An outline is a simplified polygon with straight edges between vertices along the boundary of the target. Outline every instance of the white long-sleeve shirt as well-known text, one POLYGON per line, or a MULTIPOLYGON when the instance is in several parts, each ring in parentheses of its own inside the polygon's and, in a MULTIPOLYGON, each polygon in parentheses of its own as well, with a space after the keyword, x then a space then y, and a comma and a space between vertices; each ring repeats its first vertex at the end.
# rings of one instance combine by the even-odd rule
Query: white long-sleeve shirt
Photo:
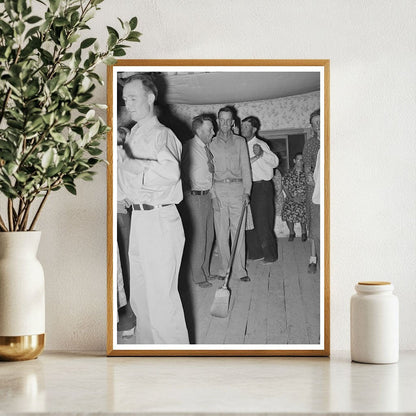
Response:
POLYGON ((252 177, 253 181, 262 181, 260 180, 268 181, 272 179, 274 174, 273 170, 278 166, 279 162, 277 155, 272 152, 269 147, 265 142, 261 140, 256 137, 254 137, 248 141, 249 156, 250 160, 255 155, 253 149, 254 145, 257 144, 262 148, 263 152, 262 156, 253 162, 251 163, 252 177))
POLYGON ((181 144, 172 131, 160 123, 156 117, 152 117, 139 126, 135 125, 126 139, 126 155, 118 166, 118 190, 120 194, 134 204, 142 203, 152 205, 179 203, 182 199, 182 186, 180 176, 180 161, 182 148, 181 144), (132 157, 128 156, 130 151, 132 157))

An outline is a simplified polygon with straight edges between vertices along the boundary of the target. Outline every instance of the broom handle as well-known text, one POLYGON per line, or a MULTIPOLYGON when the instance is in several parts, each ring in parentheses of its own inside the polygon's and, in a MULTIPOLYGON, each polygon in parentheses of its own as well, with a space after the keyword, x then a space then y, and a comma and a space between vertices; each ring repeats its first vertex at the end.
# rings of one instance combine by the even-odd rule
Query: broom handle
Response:
POLYGON ((244 215, 247 205, 246 199, 243 203, 243 205, 238 224, 235 237, 232 246, 231 254, 229 262, 226 273, 226 276, 223 287, 225 289, 227 289, 228 283, 230 277, 230 273, 235 256, 237 245, 237 244, 239 237, 242 223, 244 215))

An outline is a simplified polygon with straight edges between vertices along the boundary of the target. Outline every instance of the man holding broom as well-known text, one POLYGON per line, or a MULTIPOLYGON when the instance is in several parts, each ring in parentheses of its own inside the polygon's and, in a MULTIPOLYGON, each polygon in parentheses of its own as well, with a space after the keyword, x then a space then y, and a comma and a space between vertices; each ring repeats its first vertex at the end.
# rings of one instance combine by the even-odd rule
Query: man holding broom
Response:
MULTIPOLYGON (((242 210, 244 204, 248 203, 252 185, 250 164, 247 146, 245 139, 232 133, 232 128, 234 124, 234 108, 226 106, 219 110, 217 119, 219 130, 211 142, 210 149, 213 155, 214 170, 213 202, 215 231, 219 249, 220 261, 218 279, 224 280, 230 257, 230 250, 229 239, 231 234, 232 242, 237 237, 236 232, 242 210)), ((245 282, 250 281, 246 268, 245 253, 245 227, 241 227, 237 242, 236 253, 231 275, 245 282)), ((245 224, 245 217, 242 222, 245 224)))
POLYGON ((132 119, 136 122, 126 139, 125 146, 126 155, 118 167, 118 180, 121 196, 132 208, 131 228, 129 247, 130 271, 130 302, 137 319, 138 342, 142 344, 188 344, 189 340, 183 309, 178 290, 178 276, 184 244, 184 233, 181 220, 175 205, 182 200, 182 190, 180 171, 181 144, 172 131, 160 123, 154 114, 154 105, 158 91, 152 79, 146 74, 136 74, 126 79, 123 91, 123 99, 132 119))

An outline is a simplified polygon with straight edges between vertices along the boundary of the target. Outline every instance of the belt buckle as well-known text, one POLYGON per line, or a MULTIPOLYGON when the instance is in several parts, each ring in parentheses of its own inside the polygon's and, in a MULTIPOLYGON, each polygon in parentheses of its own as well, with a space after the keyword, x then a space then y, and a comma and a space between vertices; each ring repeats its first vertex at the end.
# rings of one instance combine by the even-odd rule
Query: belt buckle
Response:
POLYGON ((231 183, 231 180, 227 178, 226 180, 225 178, 225 183, 231 183))

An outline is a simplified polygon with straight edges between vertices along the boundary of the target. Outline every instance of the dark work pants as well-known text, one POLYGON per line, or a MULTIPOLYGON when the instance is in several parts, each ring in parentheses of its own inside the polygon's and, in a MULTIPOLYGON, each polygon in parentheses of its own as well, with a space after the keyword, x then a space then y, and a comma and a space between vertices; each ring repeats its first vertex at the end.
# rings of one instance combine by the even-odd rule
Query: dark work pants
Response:
POLYGON ((275 211, 274 208, 274 190, 272 181, 255 181, 252 185, 250 204, 253 218, 254 228, 253 230, 246 231, 246 241, 249 259, 258 259, 264 257, 264 261, 274 261, 278 259, 277 246, 277 241, 274 232, 275 211))
POLYGON ((211 254, 214 238, 214 228, 212 203, 210 195, 192 195, 185 193, 184 203, 185 209, 183 220, 186 238, 184 256, 184 266, 189 280, 197 284, 207 281, 210 274, 210 264, 211 254))
POLYGON ((131 220, 131 212, 125 213, 117 213, 117 240, 120 257, 120 263, 122 271, 124 288, 127 301, 127 305, 124 307, 119 309, 119 315, 118 330, 121 331, 128 330, 134 327, 136 323, 136 318, 131 309, 130 302, 130 275, 129 248, 129 244, 131 220))
POLYGON ((129 248, 130 226, 131 220, 131 216, 130 212, 126 213, 117 213, 117 240, 119 248, 121 266, 123 277, 124 288, 126 295, 127 301, 129 301, 130 295, 130 277, 129 268, 130 270, 128 252, 129 248))

